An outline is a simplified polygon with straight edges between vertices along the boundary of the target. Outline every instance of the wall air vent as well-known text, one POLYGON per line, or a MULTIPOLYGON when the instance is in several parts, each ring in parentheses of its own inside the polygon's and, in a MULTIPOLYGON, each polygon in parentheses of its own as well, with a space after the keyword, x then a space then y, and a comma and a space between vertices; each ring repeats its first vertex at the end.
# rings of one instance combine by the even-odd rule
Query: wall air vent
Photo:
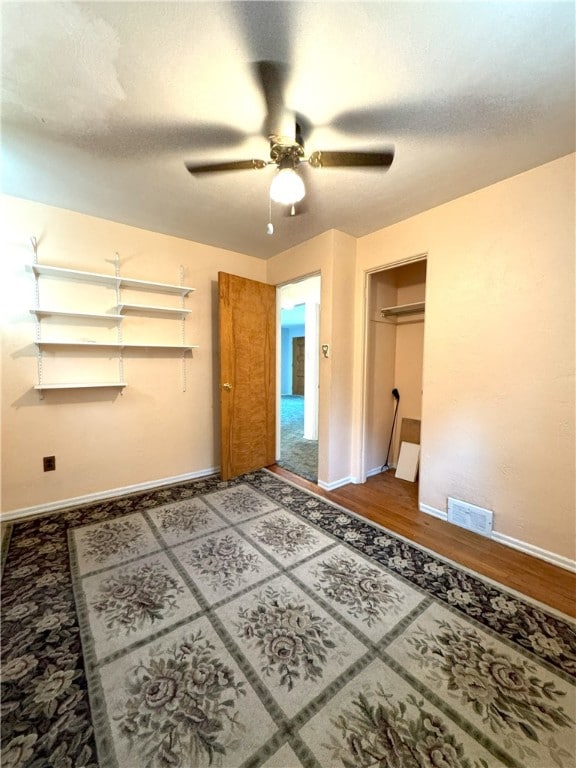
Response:
POLYGON ((449 522, 474 532, 490 537, 492 532, 493 520, 493 512, 489 510, 449 497, 448 500, 448 514, 447 518, 449 522))

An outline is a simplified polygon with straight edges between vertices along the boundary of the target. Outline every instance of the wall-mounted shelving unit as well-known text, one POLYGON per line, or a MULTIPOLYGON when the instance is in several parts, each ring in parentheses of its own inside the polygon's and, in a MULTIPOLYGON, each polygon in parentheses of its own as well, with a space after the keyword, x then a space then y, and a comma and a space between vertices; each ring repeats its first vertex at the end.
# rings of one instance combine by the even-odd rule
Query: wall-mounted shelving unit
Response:
POLYGON ((107 388, 122 389, 128 385, 124 379, 123 350, 150 351, 179 352, 182 357, 182 387, 186 390, 186 356, 199 346, 185 343, 185 320, 192 311, 184 307, 184 299, 196 289, 183 285, 184 269, 180 267, 180 284, 170 284, 120 276, 119 255, 115 255, 115 275, 78 270, 37 263, 37 240, 32 238, 34 257, 32 269, 35 279, 36 306, 29 311, 36 317, 36 344, 38 352, 38 383, 34 388, 39 391, 52 390, 107 388), (49 383, 44 381, 43 352, 71 349, 88 349, 118 352, 118 381, 70 381, 49 383), (112 312, 90 312, 60 307, 42 307, 40 299, 40 279, 45 277, 66 281, 78 281, 114 289, 116 302, 112 312), (123 341, 122 324, 127 315, 138 315, 145 317, 180 321, 180 343, 146 343, 123 341), (116 341, 106 341, 62 338, 42 339, 42 320, 55 318, 57 322, 65 323, 72 320, 80 321, 85 331, 86 326, 116 324, 116 341), (156 304, 129 303, 122 300, 121 290, 160 293, 180 298, 181 306, 160 306, 156 304))

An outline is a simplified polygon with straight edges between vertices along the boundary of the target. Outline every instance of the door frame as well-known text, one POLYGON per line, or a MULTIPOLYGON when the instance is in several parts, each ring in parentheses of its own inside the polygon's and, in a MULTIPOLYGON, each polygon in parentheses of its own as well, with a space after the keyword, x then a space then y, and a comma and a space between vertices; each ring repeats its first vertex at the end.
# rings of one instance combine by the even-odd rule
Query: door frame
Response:
MULTIPOLYGON (((276 346, 276 459, 280 459, 281 451, 281 380, 282 357, 281 344, 282 340, 281 295, 281 289, 289 285, 297 284, 305 281, 311 278, 318 277, 320 281, 318 325, 318 341, 319 337, 322 308, 321 296, 322 288, 322 278, 321 269, 316 271, 295 277, 289 279, 281 283, 276 284, 276 329, 277 333, 276 346)), ((322 395, 320 370, 318 371, 318 401, 320 405, 322 395)), ((320 430, 318 427, 318 454, 320 457, 320 430)), ((319 423, 319 406, 316 417, 319 423)), ((320 349, 318 348, 317 353, 319 362, 320 349)))

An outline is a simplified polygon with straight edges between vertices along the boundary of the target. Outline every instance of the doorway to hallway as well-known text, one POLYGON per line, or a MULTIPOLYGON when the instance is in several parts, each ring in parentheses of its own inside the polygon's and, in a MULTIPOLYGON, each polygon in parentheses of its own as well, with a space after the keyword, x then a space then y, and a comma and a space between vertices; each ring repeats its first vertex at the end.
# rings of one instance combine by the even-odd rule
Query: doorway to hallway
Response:
POLYGON ((316 483, 318 478, 318 410, 319 354, 320 277, 318 275, 279 287, 278 294, 280 307, 279 380, 279 426, 278 465, 316 483))

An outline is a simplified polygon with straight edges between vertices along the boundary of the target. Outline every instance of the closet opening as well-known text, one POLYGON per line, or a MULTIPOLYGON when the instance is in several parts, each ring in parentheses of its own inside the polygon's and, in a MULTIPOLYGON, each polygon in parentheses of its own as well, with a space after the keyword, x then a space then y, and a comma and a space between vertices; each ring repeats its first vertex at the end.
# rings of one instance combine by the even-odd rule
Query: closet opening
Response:
POLYGON ((401 495, 417 496, 422 425, 423 370, 426 281, 426 256, 420 256, 407 262, 390 266, 367 274, 367 315, 364 432, 364 471, 366 477, 385 474, 387 492, 393 491, 401 495))

